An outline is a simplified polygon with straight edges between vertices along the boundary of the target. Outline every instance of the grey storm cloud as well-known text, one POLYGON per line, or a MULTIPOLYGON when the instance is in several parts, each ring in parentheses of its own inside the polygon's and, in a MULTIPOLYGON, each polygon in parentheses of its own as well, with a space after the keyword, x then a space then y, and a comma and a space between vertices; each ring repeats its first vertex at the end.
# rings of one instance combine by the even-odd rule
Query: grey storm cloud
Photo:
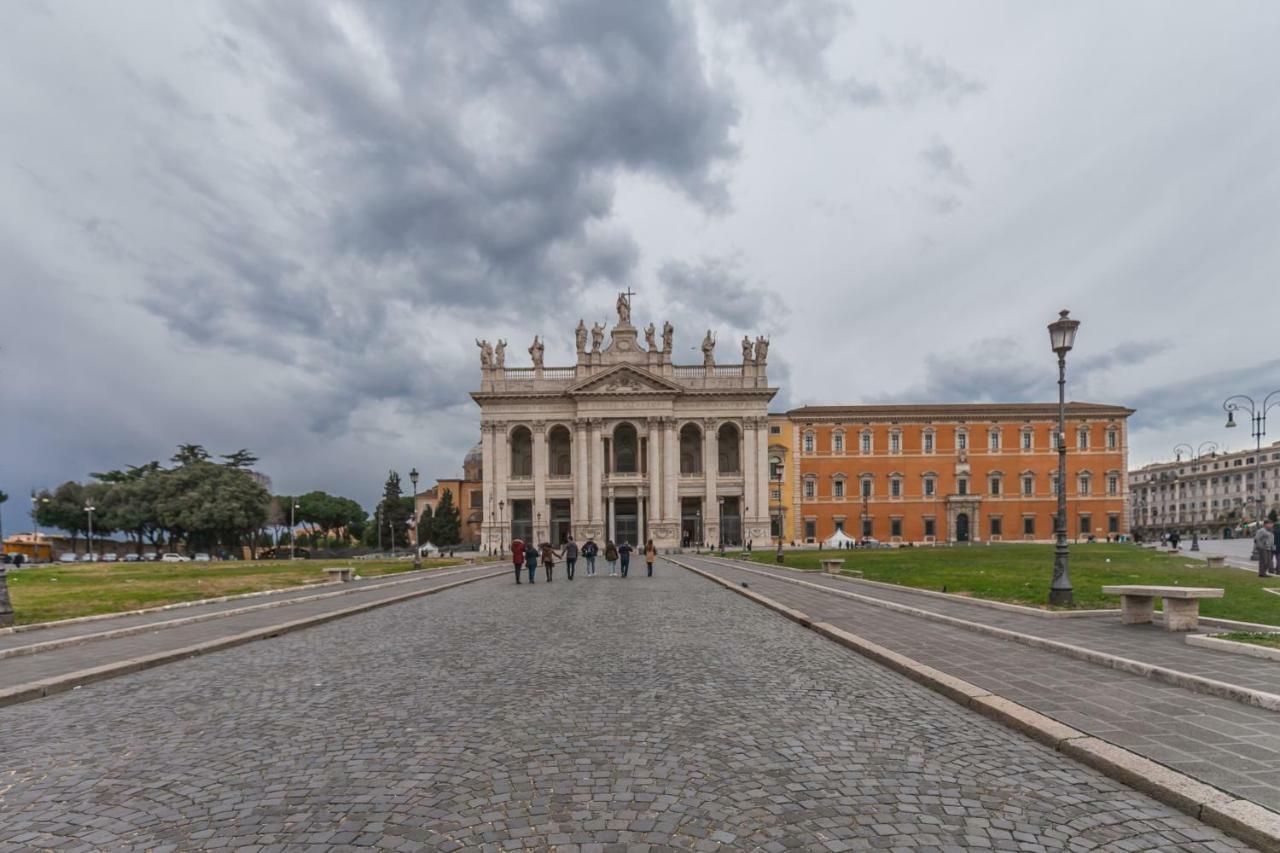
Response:
POLYGON ((719 24, 739 30, 754 57, 763 67, 806 81, 825 81, 829 75, 826 59, 827 50, 840 31, 853 17, 852 9, 845 3, 837 0, 811 0, 807 2, 779 2, 775 0, 711 0, 709 7, 719 24))
POLYGON ((786 304, 776 293, 764 287, 752 284, 737 257, 708 257, 693 263, 669 259, 657 270, 657 277, 663 286, 668 303, 678 308, 684 316, 696 317, 713 326, 723 323, 735 330, 749 333, 780 329, 787 314, 786 304))

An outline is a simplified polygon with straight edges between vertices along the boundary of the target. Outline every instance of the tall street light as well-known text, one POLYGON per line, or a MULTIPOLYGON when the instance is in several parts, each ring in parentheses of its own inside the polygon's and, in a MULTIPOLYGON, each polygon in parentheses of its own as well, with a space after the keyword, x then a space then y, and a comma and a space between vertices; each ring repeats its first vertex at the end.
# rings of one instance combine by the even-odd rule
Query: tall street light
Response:
POLYGON ((415 570, 420 569, 422 565, 420 551, 420 546, 417 535, 417 488, 419 477, 419 473, 415 467, 411 469, 409 474, 412 486, 414 511, 411 517, 412 529, 412 543, 414 547, 414 552, 413 565, 415 570))
POLYGON ((49 498, 44 498, 38 497, 33 493, 31 497, 32 508, 31 513, 33 526, 32 539, 32 560, 35 561, 38 552, 36 547, 38 540, 38 513, 41 505, 46 505, 50 502, 49 498))
POLYGON ((1049 597, 1050 605, 1069 606, 1073 603, 1073 588, 1069 579, 1068 562, 1066 490, 1065 375, 1065 356, 1073 347, 1076 334, 1080 322, 1069 318, 1069 310, 1060 311, 1059 319, 1048 325, 1052 350, 1057 354, 1059 371, 1058 491, 1057 498, 1057 516, 1055 520, 1055 545, 1053 573, 1049 597))
POLYGON ((505 500, 498 500, 499 518, 499 540, 498 544, 500 549, 504 546, 507 538, 507 532, 505 529, 505 515, 504 511, 505 505, 505 500))
POLYGON ((1280 389, 1268 394, 1260 404, 1247 395, 1235 395, 1224 401, 1223 408, 1228 413, 1227 428, 1235 428, 1234 413, 1238 411, 1247 411, 1250 417, 1252 433, 1256 443, 1255 460, 1255 479, 1254 483, 1258 504, 1255 521, 1260 522, 1265 514, 1265 495, 1262 488, 1261 471, 1261 439, 1265 434, 1267 413, 1272 408, 1280 404, 1280 389))
POLYGON ((290 561, 295 559, 296 523, 295 518, 296 510, 301 507, 295 501, 291 499, 290 530, 290 561))
POLYGON ((88 547, 89 555, 92 559, 94 554, 93 545, 93 513, 97 507, 87 503, 84 508, 88 517, 88 547))

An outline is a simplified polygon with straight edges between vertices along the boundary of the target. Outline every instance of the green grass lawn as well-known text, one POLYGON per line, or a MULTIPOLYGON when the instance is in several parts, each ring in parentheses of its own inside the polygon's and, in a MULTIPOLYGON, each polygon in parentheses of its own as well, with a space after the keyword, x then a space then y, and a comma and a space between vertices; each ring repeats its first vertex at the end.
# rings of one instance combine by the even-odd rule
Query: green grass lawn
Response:
MULTIPOLYGON (((369 577, 408 571, 414 568, 409 560, 320 560, 235 561, 203 563, 102 563, 41 566, 8 572, 8 585, 18 625, 145 608, 172 603, 325 582, 325 567, 351 564, 361 576, 369 577)), ((463 562, 453 559, 425 559, 422 566, 433 569, 463 562)))
MULTIPOLYGON (((785 564, 797 569, 818 570, 821 557, 844 558, 846 569, 863 571, 865 579, 1047 608, 1048 587, 1052 577, 1053 547, 1049 544, 998 544, 970 546, 841 551, 785 551, 785 564)), ((1206 569, 1204 562, 1189 555, 1161 555, 1132 544, 1094 544, 1071 545, 1069 574, 1074 588, 1075 608, 1119 607, 1119 598, 1102 595, 1101 587, 1114 584, 1138 584, 1218 587, 1225 589, 1224 598, 1201 600, 1201 615, 1270 624, 1280 624, 1280 596, 1264 593, 1265 587, 1280 588, 1280 579, 1260 579, 1253 573, 1230 568, 1206 569)), ((756 562, 775 564, 774 551, 757 551, 749 557, 756 562)))
POLYGON ((1280 649, 1280 633, 1246 632, 1230 632, 1232 633, 1217 634, 1213 635, 1216 639, 1220 639, 1257 645, 1280 649))

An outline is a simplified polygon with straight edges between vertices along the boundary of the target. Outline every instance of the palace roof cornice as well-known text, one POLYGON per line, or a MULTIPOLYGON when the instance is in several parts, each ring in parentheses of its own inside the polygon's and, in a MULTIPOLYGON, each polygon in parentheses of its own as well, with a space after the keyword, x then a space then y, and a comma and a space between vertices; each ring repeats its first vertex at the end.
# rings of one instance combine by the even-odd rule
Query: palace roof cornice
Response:
MULTIPOLYGON (((784 415, 792 421, 816 423, 855 422, 887 422, 918 423, 946 421, 1053 419, 1058 416, 1058 405, 1054 403, 965 403, 949 404, 926 403, 922 404, 882 404, 839 406, 806 406, 788 410, 784 415)), ((1135 413, 1134 409, 1116 405, 1076 402, 1068 402, 1066 406, 1067 415, 1072 418, 1095 418, 1124 419, 1135 413)))

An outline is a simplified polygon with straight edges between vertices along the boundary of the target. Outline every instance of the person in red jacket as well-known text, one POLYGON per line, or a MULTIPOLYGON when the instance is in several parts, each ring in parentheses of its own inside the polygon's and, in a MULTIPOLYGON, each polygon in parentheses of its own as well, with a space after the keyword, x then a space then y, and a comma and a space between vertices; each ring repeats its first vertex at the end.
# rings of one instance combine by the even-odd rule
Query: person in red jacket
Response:
POLYGON ((515 571, 515 577, 517 585, 521 583, 520 576, 524 566, 525 548, 525 544, 521 539, 517 538, 511 542, 511 550, 513 563, 515 571))

